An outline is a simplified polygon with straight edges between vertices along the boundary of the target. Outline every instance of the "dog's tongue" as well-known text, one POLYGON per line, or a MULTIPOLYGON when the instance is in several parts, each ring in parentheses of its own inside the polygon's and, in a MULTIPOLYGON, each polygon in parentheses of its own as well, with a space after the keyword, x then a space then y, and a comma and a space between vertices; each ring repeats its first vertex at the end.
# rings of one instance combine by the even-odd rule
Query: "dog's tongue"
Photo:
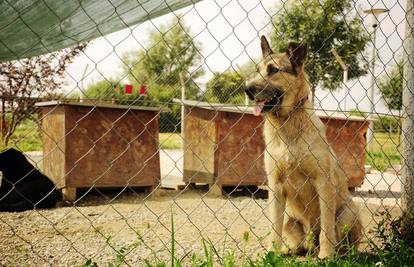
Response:
POLYGON ((264 106, 265 102, 266 101, 260 101, 262 102, 257 102, 253 109, 253 113, 255 116, 259 116, 264 106))

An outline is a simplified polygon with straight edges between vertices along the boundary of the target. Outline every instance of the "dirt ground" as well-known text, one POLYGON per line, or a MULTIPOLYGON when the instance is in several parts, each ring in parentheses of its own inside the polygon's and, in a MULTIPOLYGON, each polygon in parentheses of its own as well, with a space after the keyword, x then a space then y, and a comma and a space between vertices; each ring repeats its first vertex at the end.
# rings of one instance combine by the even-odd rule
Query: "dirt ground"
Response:
MULTIPOLYGON (((177 257, 189 260, 194 252, 202 256, 202 239, 208 239, 221 254, 223 250, 234 250, 239 258, 243 250, 243 233, 248 232, 250 237, 246 247, 246 254, 252 256, 264 252, 268 234, 268 220, 266 216, 266 199, 253 197, 242 193, 238 196, 209 197, 205 188, 182 190, 184 191, 163 190, 161 196, 154 198, 147 198, 147 193, 129 190, 125 192, 113 191, 101 191, 83 196, 72 206, 52 209, 0 214, 0 265, 21 266, 73 266, 80 265, 91 259, 104 267, 109 260, 115 262, 118 252, 124 253, 126 265, 144 265, 144 259, 152 261, 168 260, 170 256, 172 215, 173 218, 177 257)), ((354 193, 354 199, 361 208, 361 215, 365 228, 365 235, 369 238, 372 227, 379 218, 376 214, 386 208, 390 208, 394 216, 399 214, 400 183, 397 175, 390 173, 374 173, 367 175, 364 185, 354 193)), ((169 156, 175 164, 162 167, 163 174, 179 175, 180 171, 179 160, 181 156, 177 151, 172 151, 175 157, 169 156)))

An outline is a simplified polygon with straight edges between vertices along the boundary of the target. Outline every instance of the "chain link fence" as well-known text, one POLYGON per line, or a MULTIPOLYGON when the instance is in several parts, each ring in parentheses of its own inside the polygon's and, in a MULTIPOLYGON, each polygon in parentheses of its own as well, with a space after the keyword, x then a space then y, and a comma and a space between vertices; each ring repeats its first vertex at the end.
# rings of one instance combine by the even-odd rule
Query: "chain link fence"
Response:
MULTIPOLYGON (((281 201, 273 196, 279 187, 267 184, 269 176, 280 167, 269 168, 268 154, 277 162, 285 162, 287 156, 294 167, 280 175, 294 194, 284 193, 284 197, 303 200, 310 190, 315 193, 309 203, 301 203, 303 214, 307 213, 321 192, 318 187, 305 189, 313 174, 297 174, 299 166, 312 166, 331 182, 335 180, 321 166, 332 158, 343 179, 335 184, 337 197, 341 183, 348 188, 362 224, 360 252, 369 251, 377 236, 372 232, 383 220, 383 212, 394 218, 412 209, 412 142, 413 39, 412 2, 401 0, 374 3, 354 0, 249 1, 241 0, 215 1, 61 1, 33 1, 1 2, 0 41, 1 178, 0 195, 0 263, 5 266, 149 266, 157 262, 180 262, 184 265, 201 266, 203 256, 220 265, 233 264, 240 266, 265 253, 277 224, 269 212, 281 201), (286 140, 283 154, 265 134, 271 125, 280 132, 292 120, 297 109, 310 115, 294 128, 299 132, 310 125, 329 146, 315 153, 307 135, 295 139, 294 149, 286 140), (277 87, 285 90, 281 107, 292 110, 277 127, 269 121, 272 115, 258 114, 263 108, 276 106, 274 96, 259 97, 264 91, 277 87), (307 54, 304 69, 308 73, 300 90, 296 62, 292 60, 291 42, 307 43, 307 54), (262 56, 261 35, 266 35, 274 52, 289 53, 291 59, 275 56, 273 64, 262 56), (259 79, 266 82, 262 89, 247 96, 259 79), (288 101, 301 90, 307 93, 296 101, 288 101), (302 185, 295 184, 297 176, 306 177, 302 185)), ((314 220, 323 222, 319 216, 325 204, 330 209, 335 200, 321 198, 314 220)), ((306 241, 314 229, 307 229, 306 241)))

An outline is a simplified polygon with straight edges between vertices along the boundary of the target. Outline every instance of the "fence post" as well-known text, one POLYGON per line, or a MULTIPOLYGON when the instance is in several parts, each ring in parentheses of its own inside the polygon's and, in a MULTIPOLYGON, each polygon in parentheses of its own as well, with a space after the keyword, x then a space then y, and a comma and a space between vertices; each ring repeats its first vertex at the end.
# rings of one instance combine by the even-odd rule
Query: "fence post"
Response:
POLYGON ((181 136, 184 141, 184 134, 185 124, 184 120, 185 116, 185 104, 184 106, 186 88, 184 76, 182 72, 181 70, 179 73, 179 78, 181 86, 181 136))
POLYGON ((404 211, 414 213, 414 1, 409 0, 407 3, 406 23, 404 47, 404 56, 407 60, 404 66, 403 93, 403 105, 402 107, 404 115, 402 134, 402 155, 403 159, 402 166, 402 207, 404 211))

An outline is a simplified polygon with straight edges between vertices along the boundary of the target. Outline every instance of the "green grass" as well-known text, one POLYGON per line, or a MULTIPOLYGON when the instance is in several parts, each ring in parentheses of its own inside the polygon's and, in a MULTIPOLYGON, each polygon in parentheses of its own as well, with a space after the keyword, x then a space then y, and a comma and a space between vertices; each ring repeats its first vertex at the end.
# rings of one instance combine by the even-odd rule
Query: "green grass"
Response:
POLYGON ((8 145, 10 147, 14 147, 20 150, 25 151, 38 151, 42 150, 42 144, 37 124, 32 120, 27 120, 22 123, 18 125, 8 145))
POLYGON ((367 164, 371 165, 374 168, 380 171, 385 171, 390 165, 395 164, 401 164, 401 155, 399 149, 399 139, 397 134, 381 133, 375 133, 373 140, 372 150, 368 151, 367 156, 367 164))
POLYGON ((160 148, 165 149, 179 149, 181 148, 183 139, 179 133, 160 133, 159 136, 159 140, 160 148))

